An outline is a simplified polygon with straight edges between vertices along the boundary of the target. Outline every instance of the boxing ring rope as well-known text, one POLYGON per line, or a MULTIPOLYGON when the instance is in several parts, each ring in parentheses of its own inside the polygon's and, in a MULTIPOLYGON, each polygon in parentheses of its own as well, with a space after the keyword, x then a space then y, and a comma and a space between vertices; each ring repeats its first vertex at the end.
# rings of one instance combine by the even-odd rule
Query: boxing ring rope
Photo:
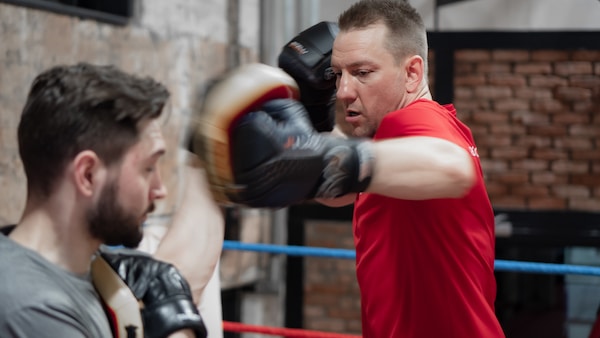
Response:
MULTIPOLYGON (((356 255, 354 250, 347 249, 282 245, 258 243, 246 243, 237 241, 225 240, 223 246, 223 250, 249 251, 276 254, 285 254, 291 256, 305 256, 346 259, 355 259, 356 255)), ((600 267, 581 265, 574 265, 520 261, 499 260, 497 259, 494 267, 496 271, 511 271, 527 273, 574 275, 583 275, 600 276, 600 267)), ((223 327, 224 331, 243 333, 258 333, 266 335, 282 336, 288 338, 360 338, 361 336, 300 329, 279 328, 246 324, 227 321, 223 321, 223 327)))
POLYGON ((227 321, 223 321, 223 328, 225 331, 241 333, 258 333, 270 335, 282 336, 288 338, 359 338, 362 336, 344 334, 307 330, 301 329, 279 328, 245 324, 227 321))
MULTIPOLYGON (((316 247, 295 246, 255 243, 245 243, 236 241, 224 240, 223 250, 235 250, 250 251, 279 254, 286 254, 290 256, 305 256, 324 257, 348 259, 355 259, 355 254, 354 250, 316 247)), ((564 274, 585 275, 600 276, 600 267, 580 265, 574 265, 517 261, 501 260, 495 260, 495 270, 500 271, 512 271, 529 273, 550 274, 564 274)))

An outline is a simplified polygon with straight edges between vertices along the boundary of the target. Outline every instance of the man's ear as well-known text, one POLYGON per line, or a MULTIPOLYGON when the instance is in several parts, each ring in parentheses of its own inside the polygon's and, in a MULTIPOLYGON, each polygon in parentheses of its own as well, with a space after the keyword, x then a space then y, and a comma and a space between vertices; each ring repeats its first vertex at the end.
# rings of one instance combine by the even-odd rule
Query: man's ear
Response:
POLYGON ((420 87, 424 74, 424 61, 419 55, 414 55, 406 59, 405 68, 407 74, 406 79, 406 88, 407 92, 412 93, 417 91, 420 87))
POLYGON ((82 195, 90 197, 94 194, 94 191, 100 187, 105 176, 105 168, 102 162, 95 152, 90 150, 86 150, 79 153, 72 162, 73 166, 73 176, 77 189, 82 195))

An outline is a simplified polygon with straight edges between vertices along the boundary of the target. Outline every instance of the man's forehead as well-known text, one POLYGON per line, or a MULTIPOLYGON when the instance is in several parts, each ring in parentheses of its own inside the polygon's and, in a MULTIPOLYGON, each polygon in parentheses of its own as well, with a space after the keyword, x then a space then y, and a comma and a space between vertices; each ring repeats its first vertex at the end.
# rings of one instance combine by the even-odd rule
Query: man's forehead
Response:
POLYGON ((161 154, 165 152, 166 144, 162 132, 160 125, 157 120, 152 120, 142 127, 141 139, 140 139, 142 144, 145 144, 149 147, 151 147, 150 151, 154 156, 154 153, 159 153, 161 154))
POLYGON ((159 124, 156 120, 153 120, 149 121, 145 128, 143 130, 143 135, 147 137, 156 138, 162 138, 162 131, 159 125, 159 124))

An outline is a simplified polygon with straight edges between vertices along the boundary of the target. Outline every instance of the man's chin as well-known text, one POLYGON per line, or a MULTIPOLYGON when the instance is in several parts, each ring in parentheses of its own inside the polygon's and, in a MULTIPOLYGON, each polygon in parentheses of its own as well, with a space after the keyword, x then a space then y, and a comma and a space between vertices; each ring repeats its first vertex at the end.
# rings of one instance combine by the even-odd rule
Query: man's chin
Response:
POLYGON ((137 248, 141 242, 143 238, 143 231, 141 226, 140 224, 139 231, 135 237, 133 236, 132 235, 126 243, 123 243, 123 247, 124 246, 128 248, 137 248))
POLYGON ((143 238, 143 231, 141 226, 137 228, 139 232, 135 233, 123 234, 117 238, 117 237, 106 238, 104 241, 105 244, 111 246, 122 246, 128 248, 137 248, 142 240, 143 238))

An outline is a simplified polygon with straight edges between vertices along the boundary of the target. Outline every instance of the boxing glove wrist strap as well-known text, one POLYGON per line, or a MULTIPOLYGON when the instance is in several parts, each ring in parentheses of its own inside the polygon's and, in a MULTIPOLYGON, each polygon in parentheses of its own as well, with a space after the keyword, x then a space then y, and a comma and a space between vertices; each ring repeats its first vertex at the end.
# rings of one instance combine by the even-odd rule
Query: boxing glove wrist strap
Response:
POLYGON ((356 151, 358 160, 357 176, 354 182, 349 191, 350 192, 362 192, 366 190, 370 184, 373 175, 374 165, 374 156, 371 142, 359 142, 356 147, 356 151))
POLYGON ((336 198, 354 192, 361 192, 366 190, 370 184, 374 168, 374 156, 371 141, 358 140, 352 139, 341 139, 331 136, 328 139, 330 143, 330 147, 324 157, 324 167, 321 178, 315 197, 320 198, 336 198))

